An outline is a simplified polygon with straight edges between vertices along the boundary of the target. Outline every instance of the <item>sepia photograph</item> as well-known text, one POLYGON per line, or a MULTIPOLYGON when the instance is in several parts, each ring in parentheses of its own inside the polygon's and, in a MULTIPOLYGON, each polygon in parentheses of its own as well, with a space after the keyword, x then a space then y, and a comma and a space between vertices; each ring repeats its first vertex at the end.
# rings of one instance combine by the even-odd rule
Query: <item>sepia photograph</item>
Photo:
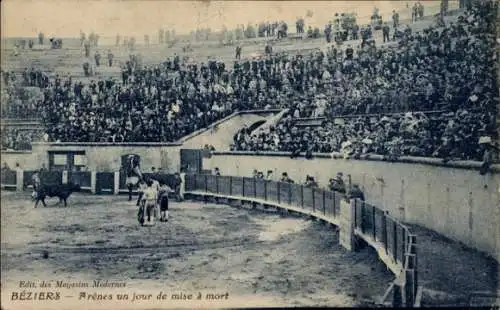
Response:
POLYGON ((166 309, 344 308, 500 308, 500 182, 499 95, 500 17, 497 0, 394 0, 390 1, 304 0, 245 1, 234 0, 2 0, 1 5, 0 85, 1 245, 1 310, 166 309))

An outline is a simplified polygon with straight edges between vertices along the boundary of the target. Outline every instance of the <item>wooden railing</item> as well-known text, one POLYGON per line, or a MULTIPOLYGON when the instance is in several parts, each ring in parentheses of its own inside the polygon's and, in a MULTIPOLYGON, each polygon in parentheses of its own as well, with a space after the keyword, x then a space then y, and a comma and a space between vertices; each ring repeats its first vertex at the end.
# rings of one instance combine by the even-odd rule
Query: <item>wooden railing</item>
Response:
MULTIPOLYGON (((313 188, 297 184, 269 181, 247 177, 205 175, 186 175, 185 182, 186 195, 195 195, 241 201, 275 207, 312 216, 321 219, 337 226, 342 230, 350 228, 341 226, 354 226, 353 234, 364 241, 376 250, 380 258, 395 275, 396 279, 389 289, 392 293, 392 305, 400 306, 402 305, 413 306, 417 300, 418 284, 416 242, 416 236, 412 234, 406 226, 390 216, 383 210, 366 202, 359 200, 352 200, 347 204, 344 194, 317 188, 313 188), (354 209, 353 223, 346 223, 340 219, 345 210, 341 210, 342 201, 346 202, 342 206, 354 209)), ((390 295, 386 293, 385 300, 390 295)))

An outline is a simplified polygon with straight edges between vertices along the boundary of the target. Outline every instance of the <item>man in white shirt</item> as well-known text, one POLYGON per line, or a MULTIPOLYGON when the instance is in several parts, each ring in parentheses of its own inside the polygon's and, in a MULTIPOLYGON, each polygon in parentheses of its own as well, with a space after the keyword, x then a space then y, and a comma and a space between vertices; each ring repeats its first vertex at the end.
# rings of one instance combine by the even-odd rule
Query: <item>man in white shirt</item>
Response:
POLYGON ((156 217, 157 197, 158 192, 157 191, 153 186, 153 182, 149 179, 147 182, 147 187, 144 189, 143 194, 141 199, 143 206, 143 212, 146 213, 142 216, 146 217, 144 222, 149 223, 147 224, 153 225, 154 223, 154 217, 156 217))

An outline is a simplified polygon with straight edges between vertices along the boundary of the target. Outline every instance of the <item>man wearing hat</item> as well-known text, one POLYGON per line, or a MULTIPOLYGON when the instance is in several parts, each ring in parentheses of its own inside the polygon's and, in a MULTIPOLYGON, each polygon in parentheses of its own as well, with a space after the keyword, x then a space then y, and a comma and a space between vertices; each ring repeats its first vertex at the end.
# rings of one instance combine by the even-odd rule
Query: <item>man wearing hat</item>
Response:
MULTIPOLYGON (((483 162, 480 169, 480 174, 482 175, 486 175, 490 170, 490 166, 493 160, 493 153, 499 151, 499 149, 492 144, 492 138, 487 136, 483 136, 479 138, 479 143, 481 150, 484 150, 483 157, 483 162)), ((487 185, 484 186, 487 187, 487 185)))
POLYGON ((359 199, 363 201, 365 201, 364 193, 360 189, 358 184, 353 184, 353 187, 349 194, 349 198, 352 199, 359 199))
POLYGON ((289 183, 293 183, 295 182, 291 179, 289 177, 287 173, 288 172, 283 172, 282 175, 280 182, 289 183))
POLYGON ((273 181, 274 180, 273 171, 274 170, 269 170, 268 169, 267 174, 265 178, 265 180, 269 181, 273 181))
POLYGON ((330 188, 332 191, 339 192, 343 194, 347 193, 346 192, 346 189, 345 184, 343 180, 343 173, 339 171, 334 179, 331 179, 330 188))

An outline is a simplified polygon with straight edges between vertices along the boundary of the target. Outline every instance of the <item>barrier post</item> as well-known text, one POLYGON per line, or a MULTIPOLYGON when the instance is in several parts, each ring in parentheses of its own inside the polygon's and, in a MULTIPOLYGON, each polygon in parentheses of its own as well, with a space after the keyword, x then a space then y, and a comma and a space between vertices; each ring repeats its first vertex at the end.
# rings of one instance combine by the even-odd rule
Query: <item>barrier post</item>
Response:
POLYGON ((291 207, 292 203, 292 187, 291 183, 288 183, 288 203, 291 207))
POLYGON ((242 196, 245 197, 245 177, 242 177, 242 196))
POLYGON ((118 195, 119 194, 120 182, 120 173, 119 171, 115 171, 114 174, 114 195, 118 195))
POLYGON ((337 216, 336 212, 336 208, 337 194, 334 190, 332 193, 333 193, 333 216, 335 217, 337 216))
POLYGON ((24 185, 24 171, 20 169, 16 169, 16 191, 21 192, 23 191, 24 185))
POLYGON ((398 252, 397 245, 397 238, 398 240, 397 231, 397 225, 395 221, 393 221, 393 234, 394 238, 393 239, 393 258, 396 262, 397 260, 397 250, 398 252))
POLYGON ((277 185, 277 193, 278 203, 281 203, 281 200, 280 193, 281 195, 280 190, 280 183, 278 180, 277 185))
POLYGON ((206 174, 204 175, 205 183, 204 181, 205 185, 205 190, 204 188, 205 193, 208 192, 208 175, 206 174))
POLYGON ((408 234, 408 242, 409 246, 408 249, 408 253, 412 255, 411 259, 413 260, 411 265, 413 267, 414 271, 413 275, 414 289, 414 295, 416 299, 418 288, 418 258, 416 248, 417 246, 416 235, 410 234, 408 234))
POLYGON ((363 201, 361 201, 361 214, 360 219, 361 217, 361 222, 359 223, 362 233, 365 233, 365 229, 364 220, 363 221, 365 214, 365 202, 363 201))
POLYGON ((326 193, 323 189, 322 192, 322 198, 323 210, 323 214, 326 215, 326 201, 325 203, 326 196, 325 198, 326 193))
POLYGON ((403 306, 402 298, 402 292, 401 285, 399 284, 395 284, 393 288, 393 294, 392 303, 392 307, 398 308, 403 306))
POLYGON ((388 254, 388 247, 387 242, 388 244, 387 237, 387 224, 386 219, 387 211, 384 211, 383 215, 382 216, 382 241, 384 245, 385 253, 388 254))
POLYGON ((253 190, 254 189, 253 197, 257 197, 256 184, 256 178, 252 179, 254 180, 253 190))
POLYGON ((219 191, 219 176, 215 176, 216 182, 216 192, 218 195, 219 191))
POLYGON ((354 231, 354 223, 355 217, 354 213, 355 207, 355 200, 353 199, 349 202, 342 200, 340 203, 339 226, 339 243, 345 248, 350 251, 356 251, 355 245, 356 246, 354 231))
POLYGON ((416 254, 406 254, 405 257, 404 282, 405 284, 403 288, 403 302, 406 307, 413 307, 415 300, 416 287, 415 286, 415 260, 416 254))
POLYGON ((92 194, 95 194, 96 192, 96 182, 97 184, 96 179, 97 181, 96 175, 96 171, 91 171, 91 184, 90 189, 92 194))
POLYGON ((375 206, 372 206, 372 224, 373 222, 372 227, 373 225, 372 229, 373 235, 374 240, 378 239, 376 237, 376 225, 375 210, 375 206))
POLYGON ((231 175, 229 178, 229 194, 232 195, 232 181, 233 177, 231 175))
POLYGON ((300 188, 300 192, 301 204, 301 208, 304 208, 304 196, 303 187, 301 184, 300 188))
POLYGON ((61 175, 62 177, 62 181, 61 179, 62 184, 67 184, 68 182, 68 172, 67 170, 63 170, 61 175))
POLYGON ((264 181, 264 196, 266 202, 267 200, 267 187, 268 181, 264 181))
POLYGON ((312 189, 312 201, 313 213, 316 212, 315 199, 315 190, 314 188, 310 188, 312 189))

